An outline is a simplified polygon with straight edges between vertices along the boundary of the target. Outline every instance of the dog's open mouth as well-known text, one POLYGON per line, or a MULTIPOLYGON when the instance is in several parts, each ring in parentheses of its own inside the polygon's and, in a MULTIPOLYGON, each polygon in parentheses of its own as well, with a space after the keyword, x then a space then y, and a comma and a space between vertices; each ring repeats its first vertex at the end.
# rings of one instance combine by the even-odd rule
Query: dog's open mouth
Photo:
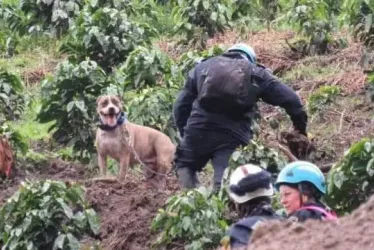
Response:
POLYGON ((104 118, 103 122, 108 125, 111 126, 115 126, 117 124, 117 120, 120 114, 121 113, 110 113, 106 114, 102 113, 102 117, 104 118))

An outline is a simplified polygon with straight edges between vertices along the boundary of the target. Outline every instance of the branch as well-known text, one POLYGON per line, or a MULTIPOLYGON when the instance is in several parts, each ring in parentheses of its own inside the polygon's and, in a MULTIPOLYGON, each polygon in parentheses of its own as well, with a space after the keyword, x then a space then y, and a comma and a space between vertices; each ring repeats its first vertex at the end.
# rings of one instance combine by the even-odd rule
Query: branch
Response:
POLYGON ((277 146, 282 152, 286 155, 290 162, 296 161, 298 160, 297 157, 292 154, 287 148, 282 145, 278 143, 277 146))
MULTIPOLYGON (((287 148, 282 145, 278 143, 277 147, 286 155, 290 162, 293 162, 298 160, 297 157, 292 154, 287 148)), ((328 173, 331 169, 334 163, 327 163, 323 165, 322 165, 319 167, 322 172, 324 173, 328 173)))

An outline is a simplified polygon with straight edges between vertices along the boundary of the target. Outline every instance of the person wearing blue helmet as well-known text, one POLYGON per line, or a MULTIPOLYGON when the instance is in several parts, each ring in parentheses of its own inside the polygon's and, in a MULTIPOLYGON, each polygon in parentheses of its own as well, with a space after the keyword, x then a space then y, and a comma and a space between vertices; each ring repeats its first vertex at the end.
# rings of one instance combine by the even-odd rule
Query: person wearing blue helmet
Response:
POLYGON ((296 161, 286 165, 280 172, 275 183, 275 188, 280 192, 281 202, 285 209, 290 220, 302 222, 309 219, 326 220, 336 220, 336 214, 325 205, 321 201, 322 196, 326 194, 326 188, 325 177, 319 168, 315 165, 309 162, 303 161, 296 161))
POLYGON ((247 145, 252 137, 251 124, 254 116, 258 114, 257 101, 261 99, 266 103, 284 108, 292 120, 295 130, 306 136, 307 116, 304 107, 298 95, 288 86, 282 83, 268 70, 257 63, 257 57, 253 48, 242 43, 236 44, 220 55, 206 58, 198 63, 189 71, 183 88, 179 93, 173 106, 173 118, 180 135, 180 139, 175 156, 175 170, 180 186, 187 189, 199 186, 197 175, 210 159, 214 169, 213 182, 216 189, 220 187, 224 171, 228 165, 231 154, 238 147, 247 145))

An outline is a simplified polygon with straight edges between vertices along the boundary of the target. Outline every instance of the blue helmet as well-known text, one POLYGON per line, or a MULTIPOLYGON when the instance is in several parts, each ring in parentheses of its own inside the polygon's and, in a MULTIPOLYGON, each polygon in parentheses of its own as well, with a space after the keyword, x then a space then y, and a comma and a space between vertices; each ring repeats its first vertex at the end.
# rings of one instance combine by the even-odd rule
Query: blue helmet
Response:
POLYGON ((236 51, 245 53, 250 61, 250 62, 255 63, 256 63, 256 56, 255 52, 253 48, 247 45, 242 43, 239 43, 232 46, 232 47, 227 50, 230 51, 236 51))
POLYGON ((276 182, 275 187, 278 191, 281 184, 297 184, 301 182, 308 182, 314 185, 314 187, 322 193, 326 195, 326 185, 324 176, 320 169, 315 165, 309 162, 303 161, 296 161, 286 165, 280 172, 276 182))

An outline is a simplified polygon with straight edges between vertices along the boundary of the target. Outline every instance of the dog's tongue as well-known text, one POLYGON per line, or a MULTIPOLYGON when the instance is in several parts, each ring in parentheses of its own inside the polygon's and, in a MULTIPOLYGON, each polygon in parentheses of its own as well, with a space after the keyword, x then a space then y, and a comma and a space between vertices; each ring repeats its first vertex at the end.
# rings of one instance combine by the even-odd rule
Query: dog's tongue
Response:
POLYGON ((115 126, 117 122, 116 116, 114 115, 109 115, 107 118, 107 124, 110 126, 115 126))

